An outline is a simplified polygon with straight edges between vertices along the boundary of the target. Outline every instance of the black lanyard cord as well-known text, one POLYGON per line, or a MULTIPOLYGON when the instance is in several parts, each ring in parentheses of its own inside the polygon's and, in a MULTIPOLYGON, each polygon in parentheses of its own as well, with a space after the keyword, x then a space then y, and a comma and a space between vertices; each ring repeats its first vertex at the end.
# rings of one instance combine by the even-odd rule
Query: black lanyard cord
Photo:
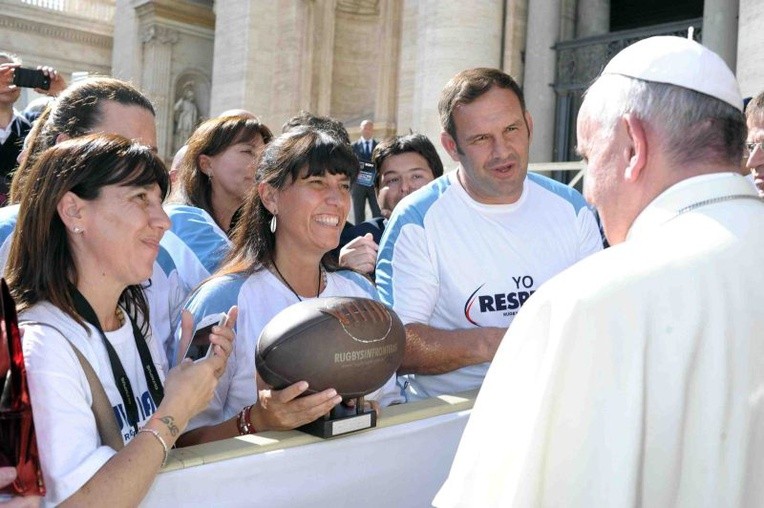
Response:
MULTIPOLYGON (((100 335, 108 354, 115 383, 124 402, 128 423, 138 432, 138 409, 131 383, 119 358, 112 345, 107 339, 93 308, 75 286, 71 286, 70 290, 75 309, 79 315, 96 328, 100 335)), ((145 339, 138 326, 132 316, 128 315, 131 323, 136 346, 141 360, 149 391, 157 407, 161 403, 164 394, 162 385, 145 339)))

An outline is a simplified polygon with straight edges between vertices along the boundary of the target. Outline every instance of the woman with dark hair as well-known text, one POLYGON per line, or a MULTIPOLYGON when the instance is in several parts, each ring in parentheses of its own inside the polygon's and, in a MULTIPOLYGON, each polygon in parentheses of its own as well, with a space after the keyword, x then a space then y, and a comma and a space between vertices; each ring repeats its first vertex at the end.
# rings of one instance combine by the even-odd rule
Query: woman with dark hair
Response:
MULTIPOLYGON (((96 77, 76 82, 64 90, 44 111, 33 127, 25 142, 23 161, 14 174, 11 186, 11 206, 0 208, 0 268, 4 269, 10 250, 12 235, 17 223, 19 210, 28 176, 38 157, 47 149, 66 140, 97 133, 117 134, 154 148, 157 144, 154 111, 152 104, 142 93, 129 83, 114 78, 96 77)), ((171 316, 178 305, 176 301, 188 294, 175 288, 181 286, 181 276, 175 262, 163 248, 150 279, 143 284, 151 309, 153 334, 169 345, 171 341, 171 316)), ((163 364, 167 365, 166 352, 162 347, 163 364)))
MULTIPOLYGON (((170 224, 161 206, 168 189, 168 175, 164 164, 151 149, 118 136, 87 136, 60 143, 41 154, 30 171, 20 210, 6 273, 25 328, 24 352, 42 468, 47 488, 46 503, 137 505, 146 493, 171 448, 191 417, 208 404, 232 348, 235 309, 230 309, 227 326, 214 327, 211 337, 213 355, 196 363, 190 361, 164 375, 158 341, 151 336, 148 305, 140 284, 152 273, 161 237, 170 224), (106 419, 97 415, 99 392, 106 410, 106 419)), ((184 320, 183 341, 189 341, 191 325, 189 315, 184 320)))
POLYGON ((20 167, 15 171, 11 184, 10 203, 19 203, 23 196, 23 188, 29 172, 39 154, 59 142, 91 133, 102 132, 117 134, 151 145, 156 144, 155 112, 151 102, 139 91, 128 83, 114 78, 99 77, 84 80, 74 84, 63 91, 54 102, 50 103, 37 120, 39 127, 30 132, 30 139, 20 167))
MULTIPOLYGON (((10 248, 12 233, 16 225, 19 211, 18 204, 23 198, 28 175, 36 160, 45 150, 65 140, 98 133, 117 134, 154 148, 157 144, 154 109, 150 101, 137 89, 129 83, 114 78, 96 77, 76 82, 66 89, 43 113, 27 137, 26 158, 14 175, 11 187, 12 206, 0 208, 0 268, 4 267, 10 248)), ((204 227, 194 219, 203 212, 192 208, 191 220, 185 220, 185 216, 171 216, 171 232, 165 233, 151 278, 142 284, 151 309, 153 335, 163 342, 162 352, 163 364, 169 365, 167 351, 172 349, 172 323, 178 322, 180 306, 190 290, 211 273, 206 264, 217 266, 222 255, 204 264, 187 255, 186 245, 178 241, 175 232, 183 233, 191 227, 197 237, 202 237, 208 246, 208 251, 227 250, 227 236, 209 219, 210 227, 204 227)))
MULTIPOLYGON (((271 390, 256 382, 255 359, 256 342, 263 327, 280 311, 305 299, 334 296, 354 296, 378 299, 376 290, 367 278, 353 271, 340 269, 333 261, 329 252, 336 246, 350 207, 350 187, 358 172, 358 162, 350 146, 321 131, 304 128, 289 131, 272 141, 265 150, 257 172, 257 189, 251 193, 233 233, 234 246, 223 266, 188 299, 187 307, 198 320, 233 304, 238 305, 240 316, 230 368, 222 378, 211 405, 190 423, 190 428, 205 425, 217 425, 214 435, 204 433, 213 428, 189 432, 188 437, 212 439, 268 430, 287 430, 308 423, 329 412, 342 398, 332 389, 298 398, 309 386, 303 380, 282 390, 271 390)), ((366 397, 383 405, 396 399, 399 394, 394 375, 383 389, 366 397)))
POLYGON ((178 175, 179 184, 178 195, 173 201, 203 209, 212 216, 219 227, 225 232, 229 232, 233 215, 243 204, 249 191, 254 187, 255 170, 263 149, 272 138, 272 132, 257 120, 246 116, 225 116, 208 120, 198 127, 187 141, 187 150, 180 164, 178 175))

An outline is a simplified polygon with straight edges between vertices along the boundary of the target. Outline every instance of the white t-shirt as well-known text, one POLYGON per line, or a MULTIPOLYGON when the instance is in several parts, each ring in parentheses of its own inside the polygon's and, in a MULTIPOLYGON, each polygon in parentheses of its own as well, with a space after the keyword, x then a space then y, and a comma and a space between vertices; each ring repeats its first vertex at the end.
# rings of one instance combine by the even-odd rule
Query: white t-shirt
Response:
MULTIPOLYGON (((548 279, 585 257, 602 249, 602 238, 593 214, 577 191, 545 177, 532 173, 526 178, 522 195, 516 203, 505 205, 484 205, 473 200, 458 181, 456 171, 437 179, 400 202, 396 207, 380 242, 376 275, 376 281, 381 299, 397 312, 404 324, 419 323, 446 330, 471 329, 482 327, 508 327, 524 302, 548 279)), ((409 383, 408 398, 413 400, 477 388, 481 385, 489 363, 465 367, 445 374, 431 376, 411 374, 403 377, 409 383)))
POLYGON ((162 237, 160 244, 170 255, 179 273, 179 279, 188 295, 199 284, 210 276, 218 267, 230 249, 231 243, 227 236, 206 211, 192 206, 173 204, 163 206, 171 221, 171 227, 162 237))
MULTIPOLYGON (((226 312, 234 305, 238 305, 239 311, 236 326, 236 337, 233 350, 229 358, 226 371, 219 381, 215 395, 207 409, 193 418, 189 424, 189 429, 220 423, 233 417, 243 408, 256 402, 257 396, 255 357, 257 341, 263 328, 277 313, 298 302, 297 298, 270 270, 262 269, 249 276, 233 275, 217 277, 206 282, 190 297, 186 307, 192 313, 196 324, 206 316, 226 312)), ((327 284, 320 297, 343 296, 355 296, 379 300, 375 288, 366 278, 352 271, 342 271, 327 273, 327 284)), ((403 401, 394 376, 381 389, 365 397, 371 400, 378 400, 382 406, 403 401)), ((176 343, 180 333, 176 332, 176 343)))
MULTIPOLYGON (((56 328, 60 333, 48 326, 36 325, 25 326, 23 348, 41 463, 47 491, 45 505, 57 505, 81 488, 116 452, 101 443, 91 406, 93 401, 89 385, 81 365, 67 340, 71 341, 88 361, 101 382, 112 405, 125 443, 132 439, 134 431, 127 421, 122 398, 116 386, 107 351, 97 330, 88 324, 89 334, 71 318, 48 302, 41 302, 21 314, 19 320, 45 323, 56 328)), ((119 357, 132 386, 139 412, 139 427, 143 425, 156 410, 156 405, 149 392, 141 361, 137 351, 130 321, 126 319, 125 324, 118 330, 105 334, 119 357)), ((149 338, 147 342, 159 376, 164 382, 164 373, 157 342, 149 338)))
POLYGON ((146 294, 151 304, 151 318, 152 326, 164 344, 164 351, 170 365, 174 363, 172 356, 175 348, 173 332, 180 322, 180 313, 187 297, 202 281, 210 277, 230 249, 231 242, 208 213, 202 209, 186 205, 170 204, 163 207, 171 221, 171 227, 165 233, 160 241, 160 249, 157 262, 162 269, 159 273, 156 268, 151 280, 156 283, 156 295, 149 289, 146 294))

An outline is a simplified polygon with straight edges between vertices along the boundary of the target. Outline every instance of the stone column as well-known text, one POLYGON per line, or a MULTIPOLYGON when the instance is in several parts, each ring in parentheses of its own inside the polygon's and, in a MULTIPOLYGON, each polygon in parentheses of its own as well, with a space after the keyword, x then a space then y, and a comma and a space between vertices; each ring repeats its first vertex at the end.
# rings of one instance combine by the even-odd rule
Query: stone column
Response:
MULTIPOLYGON (((764 3, 759 0, 740 0, 739 12, 746 14, 739 19, 737 55, 737 76, 740 86, 741 92, 744 97, 753 97, 764 90, 764 47, 761 43, 761 27, 764 20, 764 3)), ((704 30, 704 40, 706 35, 704 30)))
POLYGON ((704 0, 703 17, 702 41, 704 45, 718 54, 725 60, 734 73, 736 69, 737 57, 739 0, 704 0))
POLYGON ((525 75, 523 83, 526 105, 534 120, 534 129, 530 152, 530 162, 552 162, 554 141, 556 96, 552 87, 555 77, 556 53, 553 48, 559 37, 560 25, 560 0, 535 0, 529 3, 525 68, 525 75))
POLYGON ((115 7, 114 19, 119 21, 114 23, 114 33, 112 59, 112 76, 121 79, 136 82, 141 80, 141 44, 138 21, 132 0, 116 0, 115 7))
POLYGON ((216 2, 216 15, 211 114, 217 114, 227 109, 236 108, 247 109, 267 120, 270 110, 271 90, 274 54, 278 49, 275 45, 277 26, 277 10, 278 2, 263 0, 216 2))
POLYGON ((428 136, 438 148, 444 163, 449 170, 456 166, 439 144, 441 129, 436 105, 442 88, 456 73, 467 68, 482 66, 498 67, 502 65, 502 53, 503 0, 485 0, 478 2, 460 2, 436 0, 420 0, 415 2, 417 9, 416 50, 416 60, 411 111, 410 127, 428 136))
MULTIPOLYGON (((277 2, 269 0, 217 1, 212 94, 212 115, 229 108, 244 108, 258 115, 272 130, 279 131, 283 122, 301 109, 309 109, 308 98, 312 95, 305 88, 308 80, 304 73, 310 71, 312 65, 306 52, 310 47, 310 5, 317 8, 319 3, 300 1, 277 2)), ((315 13, 323 12, 316 8, 315 13)))
POLYGON ((505 32, 504 37, 503 60, 502 69, 509 74, 522 86, 524 76, 524 56, 526 44, 527 13, 528 11, 528 0, 506 0, 504 27, 505 32))
POLYGON ((303 102, 309 111, 319 115, 329 115, 331 109, 335 32, 335 20, 336 0, 327 0, 317 3, 309 2, 308 25, 308 36, 306 40, 306 46, 305 60, 311 64, 306 66, 301 78, 305 95, 303 102))
POLYGON ((576 22, 576 38, 582 38, 609 33, 610 19, 610 0, 578 0, 576 22))
POLYGON ((376 101, 374 117, 375 121, 375 130, 378 137, 387 137, 396 133, 396 126, 395 115, 397 107, 397 93, 399 53, 401 26, 402 0, 381 0, 381 42, 378 72, 376 101))
POLYGON ((153 102, 156 112, 157 134, 157 143, 158 153, 165 158, 171 158, 172 140, 168 138, 168 132, 171 132, 172 120, 172 107, 170 103, 172 99, 171 69, 173 45, 178 42, 179 36, 177 30, 155 23, 149 23, 142 28, 143 60, 141 82, 141 89, 153 102))

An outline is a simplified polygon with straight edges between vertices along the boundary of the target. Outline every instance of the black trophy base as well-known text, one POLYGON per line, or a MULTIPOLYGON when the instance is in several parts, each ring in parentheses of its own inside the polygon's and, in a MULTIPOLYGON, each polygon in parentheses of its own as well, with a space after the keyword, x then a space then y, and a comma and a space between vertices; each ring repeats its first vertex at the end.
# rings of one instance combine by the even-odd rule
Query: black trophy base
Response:
POLYGON ((315 421, 300 427, 297 430, 325 439, 375 427, 377 422, 377 412, 371 409, 364 409, 363 398, 356 399, 356 408, 349 408, 340 404, 327 415, 315 421))

